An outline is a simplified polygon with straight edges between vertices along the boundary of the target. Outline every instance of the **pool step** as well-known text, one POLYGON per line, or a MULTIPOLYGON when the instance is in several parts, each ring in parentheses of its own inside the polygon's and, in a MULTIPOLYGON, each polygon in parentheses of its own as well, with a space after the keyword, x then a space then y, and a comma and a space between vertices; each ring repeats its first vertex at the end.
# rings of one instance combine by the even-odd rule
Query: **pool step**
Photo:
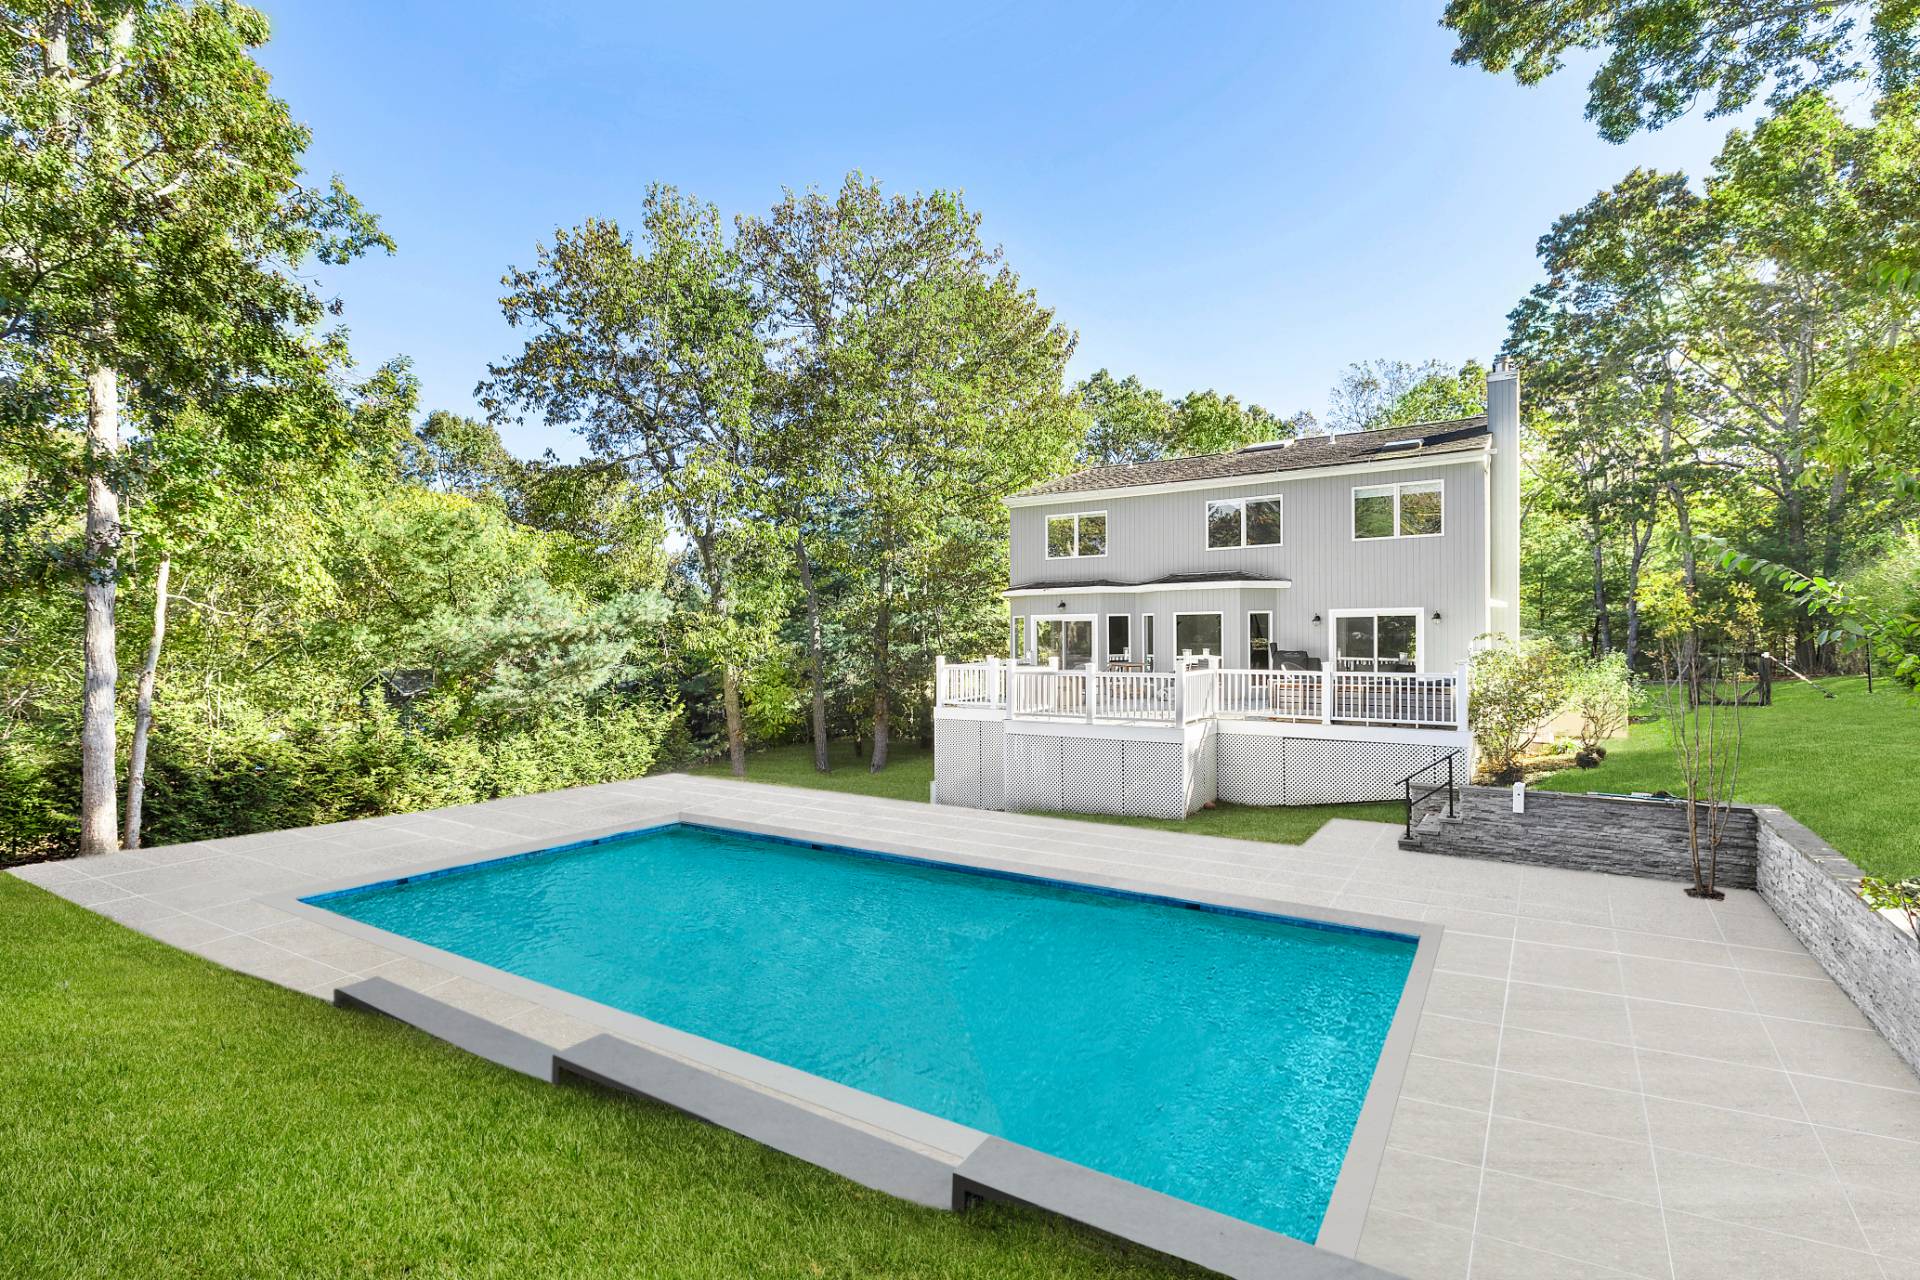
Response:
POLYGON ((359 1009, 385 1015, 495 1063, 541 1080, 553 1080, 553 1051, 550 1046, 387 979, 372 977, 335 989, 333 1003, 338 1007, 359 1009))
POLYGON ((649 1098, 880 1191, 932 1207, 947 1208, 953 1203, 953 1166, 761 1091, 608 1035, 599 1035, 553 1054, 554 1079, 570 1075, 649 1098))
POLYGON ((1001 1139, 988 1137, 952 1174, 953 1208, 962 1210, 975 1200, 999 1200, 1041 1209, 1094 1229, 1175 1256, 1230 1277, 1256 1278, 1293 1277, 1303 1280, 1392 1280, 1392 1274, 1254 1225, 1001 1139))

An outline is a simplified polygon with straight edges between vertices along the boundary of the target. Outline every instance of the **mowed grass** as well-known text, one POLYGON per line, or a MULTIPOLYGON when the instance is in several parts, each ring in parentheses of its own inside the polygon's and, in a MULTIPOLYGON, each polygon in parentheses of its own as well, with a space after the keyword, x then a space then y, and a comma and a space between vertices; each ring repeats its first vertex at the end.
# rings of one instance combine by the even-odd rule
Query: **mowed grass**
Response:
MULTIPOLYGON (((856 753, 851 742, 834 742, 829 756, 833 769, 824 775, 814 769, 811 744, 787 745, 749 753, 745 780, 927 802, 933 775, 932 751, 917 744, 891 744, 887 768, 870 773, 865 756, 856 753)), ((1400 823, 1405 815, 1402 804, 1386 803, 1265 808, 1222 804, 1180 820, 1108 815, 1052 814, 1094 822, 1287 844, 1301 844, 1331 818, 1400 823)), ((724 759, 691 770, 702 775, 730 776, 729 763, 724 759)))
POLYGON ((653 1104, 579 1087, 558 1088, 510 1073, 386 1019, 344 1012, 182 953, 0 873, 0 1186, 0 1273, 8 1277, 598 1277, 1141 1277, 1197 1274, 1163 1259, 1032 1213, 993 1207, 958 1216, 909 1205, 653 1104))
MULTIPOLYGON (((1880 680, 1869 694, 1863 677, 1820 680, 1832 699, 1795 680, 1776 680, 1773 706, 1742 708, 1742 745, 1736 791, 1741 801, 1778 805, 1809 826, 1867 872, 1885 876, 1920 876, 1920 705, 1900 686, 1880 680)), ((1593 770, 1572 769, 1543 778, 1536 785, 1557 791, 1683 792, 1682 784, 1664 724, 1654 721, 1632 726, 1628 739, 1612 746, 1606 759, 1593 770)))

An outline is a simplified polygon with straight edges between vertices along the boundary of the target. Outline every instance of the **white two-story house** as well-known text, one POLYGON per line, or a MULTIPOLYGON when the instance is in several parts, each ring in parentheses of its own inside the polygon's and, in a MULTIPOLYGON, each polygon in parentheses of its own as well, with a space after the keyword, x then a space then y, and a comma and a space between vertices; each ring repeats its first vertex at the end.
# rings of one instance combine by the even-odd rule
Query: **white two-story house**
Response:
POLYGON ((1404 774, 1465 749, 1466 660, 1479 636, 1518 632, 1519 481, 1517 380, 1503 368, 1490 378, 1488 412, 1472 418, 1257 445, 1236 452, 1089 469, 1010 496, 1010 631, 1006 657, 943 666, 936 718, 936 787, 941 802, 1005 808, 1185 813, 1215 797, 1245 803, 1309 803, 1400 794, 1404 774), (1174 742, 1180 744, 1179 785, 1171 786, 1174 742))

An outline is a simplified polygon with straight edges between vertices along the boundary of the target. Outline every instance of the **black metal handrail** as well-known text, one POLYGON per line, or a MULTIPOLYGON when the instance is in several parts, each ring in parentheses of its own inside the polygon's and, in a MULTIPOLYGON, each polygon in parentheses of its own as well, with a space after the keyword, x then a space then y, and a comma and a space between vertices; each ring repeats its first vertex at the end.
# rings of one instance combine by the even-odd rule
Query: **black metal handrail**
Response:
POLYGON ((1455 799, 1455 775, 1454 762, 1462 753, 1456 749, 1448 752, 1445 756, 1426 765, 1401 780, 1405 795, 1406 814, 1405 821, 1405 834, 1410 840, 1413 836, 1414 808, 1416 803, 1422 802, 1443 790, 1447 791, 1447 817, 1456 818, 1455 799), (1431 788, 1416 796, 1412 785, 1414 779, 1437 768, 1443 764, 1447 767, 1447 775, 1445 783, 1431 788))

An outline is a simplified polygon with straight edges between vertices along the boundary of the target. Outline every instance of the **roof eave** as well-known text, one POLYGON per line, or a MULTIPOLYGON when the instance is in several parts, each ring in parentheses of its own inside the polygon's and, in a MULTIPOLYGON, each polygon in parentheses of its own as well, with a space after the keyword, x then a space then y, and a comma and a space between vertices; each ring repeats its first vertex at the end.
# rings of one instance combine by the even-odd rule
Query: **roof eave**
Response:
POLYGON ((1489 449, 1485 442, 1474 448, 1452 448, 1438 454, 1397 454, 1386 457, 1198 479, 1109 486, 1104 488, 1037 493, 1027 489, 1002 498, 1003 505, 1012 508, 1113 497, 1196 490, 1255 484, 1283 483, 1293 479, 1379 472, 1484 461, 1489 449))

